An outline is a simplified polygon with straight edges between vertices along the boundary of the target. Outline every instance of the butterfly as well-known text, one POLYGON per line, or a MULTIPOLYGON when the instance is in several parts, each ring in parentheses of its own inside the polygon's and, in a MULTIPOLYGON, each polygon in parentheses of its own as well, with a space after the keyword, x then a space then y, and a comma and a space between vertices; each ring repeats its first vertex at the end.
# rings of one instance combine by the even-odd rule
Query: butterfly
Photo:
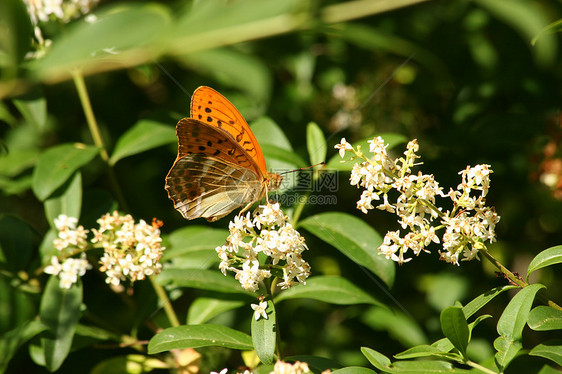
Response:
POLYGON ((190 111, 190 118, 182 118, 175 127, 178 140, 178 155, 166 178, 165 188, 176 209, 188 220, 204 217, 209 221, 215 221, 227 215, 236 208, 244 206, 242 212, 246 210, 256 201, 265 197, 269 191, 278 189, 282 179, 281 175, 268 172, 262 151, 252 131, 238 110, 222 95, 210 87, 200 86, 192 95, 190 111))

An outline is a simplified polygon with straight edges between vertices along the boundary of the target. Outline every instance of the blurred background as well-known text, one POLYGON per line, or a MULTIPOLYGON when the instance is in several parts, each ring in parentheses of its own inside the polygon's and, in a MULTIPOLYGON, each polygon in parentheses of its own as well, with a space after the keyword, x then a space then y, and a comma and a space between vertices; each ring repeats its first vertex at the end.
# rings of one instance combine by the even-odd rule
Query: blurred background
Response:
MULTIPOLYGON (((562 165, 560 33, 540 31, 562 17, 561 1, 476 1, 414 1, 385 8, 377 1, 273 2, 237 1, 169 1, 151 4, 139 1, 101 1, 90 14, 107 14, 124 9, 128 12, 120 21, 87 24, 81 19, 63 23, 51 20, 42 24, 42 37, 53 41, 43 57, 29 57, 30 45, 16 47, 20 37, 30 38, 30 27, 16 10, 6 22, 25 31, 2 47, 23 50, 13 64, 4 58, 1 85, 0 130, 3 156, 0 160, 0 208, 3 219, 12 215, 29 222, 29 235, 37 246, 49 226, 41 203, 30 190, 32 167, 43 150, 63 142, 93 143, 73 82, 68 74, 69 67, 83 65, 93 109, 110 151, 118 138, 140 120, 153 120, 171 126, 189 114, 190 93, 200 85, 212 86, 234 103, 250 124, 267 116, 280 126, 296 153, 307 161, 306 126, 311 120, 321 127, 328 141, 328 158, 336 154, 333 147, 343 137, 352 142, 383 133, 398 133, 420 142, 421 171, 434 175, 446 192, 461 182, 458 172, 468 165, 489 164, 494 172, 488 200, 501 217, 497 240, 489 250, 509 268, 524 275, 529 261, 540 251, 559 244, 562 238, 562 165), (26 155, 16 166, 7 155, 16 152, 26 155), (94 62, 89 62, 90 48, 102 51, 94 62)), ((410 346, 440 339, 439 312, 457 300, 464 304, 492 287, 506 284, 485 261, 464 263, 457 267, 438 261, 437 247, 397 269, 395 286, 387 293, 357 265, 304 230, 310 251, 306 254, 314 275, 339 273, 387 303, 396 313, 358 306, 341 307, 307 300, 279 305, 278 315, 287 354, 314 354, 331 358, 345 365, 368 365, 358 348, 368 346, 390 356, 410 346)), ((132 215, 150 221, 154 216, 163 221, 164 234, 191 224, 203 225, 207 222, 187 222, 175 211, 164 189, 164 178, 176 157, 176 142, 119 161, 114 168, 132 215)), ((340 173, 336 205, 306 205, 302 218, 323 211, 345 211, 370 223, 381 235, 399 228, 395 216, 374 209, 367 216, 354 208, 361 192, 348 184, 349 173, 340 173)), ((102 161, 98 159, 82 170, 84 197, 82 222, 86 227, 113 205, 102 161)), ((495 317, 481 323, 472 350, 485 358, 493 353, 490 336, 494 336, 497 319, 510 295, 503 295, 485 311, 495 317)), ((536 281, 550 284, 546 294, 559 301, 562 293, 561 273, 557 267, 538 272, 536 281)), ((95 353, 79 352, 60 371, 72 371, 74 359, 87 367, 114 352, 107 350, 95 353)), ((90 305, 99 305, 98 316, 114 295, 89 293, 90 305)), ((243 312, 230 314, 217 322, 236 326, 248 318, 243 312)), ((197 294, 195 290, 177 302, 180 314, 197 294)), ((533 362, 513 363, 512 373, 527 365, 533 373, 533 362)), ((525 342, 533 346, 534 333, 526 331, 525 342)), ((210 225, 226 229, 227 219, 210 225)), ((397 157, 404 149, 403 143, 392 150, 397 157)), ((113 317, 126 326, 128 315, 113 317)), ((22 363, 21 368, 42 370, 22 363)))

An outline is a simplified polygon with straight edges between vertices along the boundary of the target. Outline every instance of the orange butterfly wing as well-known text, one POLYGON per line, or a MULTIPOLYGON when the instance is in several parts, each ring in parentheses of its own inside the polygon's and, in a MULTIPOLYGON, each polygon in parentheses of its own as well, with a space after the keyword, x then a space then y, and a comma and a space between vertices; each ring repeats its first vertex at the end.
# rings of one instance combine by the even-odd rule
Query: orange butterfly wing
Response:
POLYGON ((256 164, 259 170, 264 177, 268 175, 264 155, 255 137, 246 121, 240 113, 231 102, 218 92, 210 87, 202 86, 195 90, 192 96, 191 105, 191 117, 223 130, 230 134, 247 153, 256 164))

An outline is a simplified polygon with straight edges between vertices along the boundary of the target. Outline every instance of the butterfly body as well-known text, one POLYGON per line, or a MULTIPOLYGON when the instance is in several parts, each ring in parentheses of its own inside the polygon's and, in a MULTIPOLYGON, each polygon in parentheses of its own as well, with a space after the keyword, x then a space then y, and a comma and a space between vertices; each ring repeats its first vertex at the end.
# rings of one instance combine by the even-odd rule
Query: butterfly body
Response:
POLYGON ((280 175, 267 172, 265 159, 257 141, 243 117, 229 101, 216 91, 208 87, 199 87, 193 94, 191 104, 191 117, 179 120, 176 129, 178 140, 178 155, 166 178, 166 188, 169 198, 174 202, 174 206, 186 219, 205 218, 210 221, 215 221, 225 216, 238 207, 249 208, 252 203, 265 197, 268 192, 278 188, 282 179, 280 175))

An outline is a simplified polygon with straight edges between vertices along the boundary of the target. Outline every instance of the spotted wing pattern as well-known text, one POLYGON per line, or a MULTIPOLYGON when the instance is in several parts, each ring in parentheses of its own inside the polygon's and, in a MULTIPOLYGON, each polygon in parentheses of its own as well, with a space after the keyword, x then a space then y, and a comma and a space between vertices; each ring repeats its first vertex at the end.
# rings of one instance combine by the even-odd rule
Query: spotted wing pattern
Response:
POLYGON ((260 147, 256 139, 244 118, 231 102, 215 90, 209 87, 201 86, 193 93, 191 103, 191 117, 223 130, 230 134, 236 141, 247 153, 250 157, 257 165, 264 176, 267 176, 267 170, 264 157, 260 147))
POLYGON ((176 127, 179 144, 178 156, 166 178, 166 189, 170 198, 174 203, 174 207, 187 219, 203 217, 210 221, 214 221, 223 217, 238 207, 246 205, 264 197, 266 189, 265 177, 257 165, 250 157, 244 148, 234 140, 230 134, 216 127, 210 126, 206 123, 192 118, 181 119, 176 127))

